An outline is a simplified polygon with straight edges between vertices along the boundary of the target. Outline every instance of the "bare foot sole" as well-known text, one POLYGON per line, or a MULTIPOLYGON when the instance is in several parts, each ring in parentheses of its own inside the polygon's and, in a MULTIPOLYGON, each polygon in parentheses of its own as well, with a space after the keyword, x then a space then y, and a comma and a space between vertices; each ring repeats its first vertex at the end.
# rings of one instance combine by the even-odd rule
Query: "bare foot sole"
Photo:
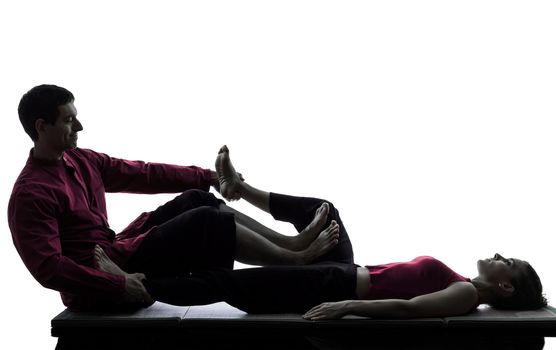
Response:
POLYGON ((99 270, 106 272, 112 273, 118 275, 126 275, 126 273, 117 266, 106 254, 102 248, 99 245, 95 245, 94 256, 95 262, 99 270))
POLYGON ((329 204, 325 201, 316 211, 313 219, 296 237, 296 241, 295 250, 301 250, 305 249, 314 241, 317 236, 322 230, 327 220, 329 211, 329 204))
POLYGON ((242 182, 240 177, 234 168, 231 162, 229 155, 229 149, 224 145, 220 150, 215 163, 215 167, 220 187, 220 192, 223 197, 229 200, 232 199, 239 199, 239 186, 242 182))
POLYGON ((339 226, 335 220, 332 220, 329 226, 320 233, 314 241, 310 244, 308 248, 300 252, 299 252, 301 257, 300 262, 301 264, 305 264, 309 263, 313 261, 324 254, 332 249, 338 243, 339 239, 339 226))

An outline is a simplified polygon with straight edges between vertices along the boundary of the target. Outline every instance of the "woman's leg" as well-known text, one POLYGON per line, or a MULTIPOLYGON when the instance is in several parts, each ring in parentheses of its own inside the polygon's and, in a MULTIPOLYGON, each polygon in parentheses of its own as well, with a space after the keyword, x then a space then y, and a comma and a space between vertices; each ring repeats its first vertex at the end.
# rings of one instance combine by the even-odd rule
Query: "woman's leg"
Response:
POLYGON ((203 305, 224 301, 226 300, 228 293, 227 282, 229 279, 229 270, 216 269, 212 270, 201 271, 185 275, 168 277, 148 278, 143 281, 145 288, 149 294, 154 300, 174 305, 184 306, 203 305))
MULTIPOLYGON (((332 261, 351 264, 353 260, 353 251, 349 237, 340 217, 339 212, 332 203, 321 199, 306 197, 297 197, 267 192, 258 189, 240 180, 231 162, 228 149, 224 146, 220 151, 216 165, 220 180, 223 194, 232 192, 257 207, 271 214, 277 220, 289 222, 293 224, 299 233, 297 237, 297 243, 301 246, 306 246, 314 240, 321 226, 327 227, 334 220, 339 226, 339 241, 335 247, 317 259, 317 261, 332 261), (318 210, 324 211, 326 215, 319 217, 318 210), (323 203, 328 204, 323 207, 323 203)), ((268 239, 275 242, 281 240, 280 234, 276 235, 271 232, 259 232, 268 239)))
POLYGON ((339 226, 332 222, 305 250, 295 252, 279 247, 250 229, 235 222, 233 214, 219 210, 213 207, 204 206, 189 210, 154 228, 144 239, 137 250, 123 268, 126 272, 141 272, 149 276, 172 276, 190 272, 216 268, 232 269, 234 260, 253 265, 297 265, 309 263, 328 251, 337 243, 339 226))
MULTIPOLYGON (((148 292, 154 300, 177 305, 201 305, 222 301, 226 301, 231 305, 249 313, 303 313, 323 302, 356 299, 356 266, 352 264, 340 264, 336 263, 331 265, 283 266, 276 266, 238 270, 220 269, 210 269, 172 276, 149 276, 143 282, 148 292)), ((116 274, 125 275, 98 247, 99 252, 95 257, 100 270, 116 274)))
POLYGON ((327 205, 320 207, 313 213, 314 215, 312 221, 297 235, 285 235, 277 232, 263 225, 257 221, 237 210, 224 204, 220 204, 220 210, 227 212, 233 213, 237 223, 255 232, 275 244, 283 248, 294 251, 300 251, 308 248, 318 235, 324 229, 328 214, 328 207, 327 205))
POLYGON ((282 266, 263 267, 237 270, 220 270, 202 271, 197 274, 163 279, 147 279, 144 283, 147 290, 154 300, 181 306, 210 304, 215 302, 224 301, 233 306, 248 313, 258 314, 265 313, 304 313, 320 303, 347 300, 357 299, 355 292, 355 265, 342 264, 332 265, 282 266))
MULTIPOLYGON (((270 246, 263 246, 261 259, 253 260, 255 253, 247 255, 239 254, 240 259, 244 258, 251 261, 252 265, 256 261, 260 261, 255 265, 275 263, 288 264, 299 264, 299 261, 307 261, 309 257, 314 256, 318 246, 322 248, 322 243, 308 249, 310 245, 315 239, 316 235, 323 230, 327 212, 323 212, 315 216, 313 222, 312 226, 314 232, 310 234, 310 239, 300 240, 305 235, 291 236, 283 235, 264 226, 248 216, 236 210, 225 205, 223 201, 217 198, 211 193, 201 190, 194 189, 188 190, 151 212, 146 222, 141 230, 145 231, 155 226, 161 225, 178 216, 190 210, 203 206, 208 206, 216 208, 220 210, 234 214, 235 222, 250 231, 247 233, 256 233, 260 235, 281 248, 285 248, 287 251, 280 250, 285 259, 274 259, 273 255, 269 255, 269 259, 265 259, 264 252, 270 250, 270 254, 277 250, 270 246), (290 251, 303 251, 309 249, 306 255, 299 259, 299 254, 290 254, 290 251)), ((250 248, 257 248, 256 243, 266 243, 266 241, 255 238, 254 239, 249 235, 245 237, 252 242, 246 242, 250 248)), ((238 243, 242 243, 244 234, 238 238, 238 243)))
POLYGON ((275 266, 230 271, 228 292, 225 301, 231 305, 249 313, 303 313, 323 302, 356 299, 355 289, 356 283, 356 266, 351 264, 336 264, 326 265, 290 266, 275 266))
POLYGON ((270 193, 269 198, 269 210, 275 219, 292 223, 298 231, 303 233, 304 228, 311 222, 310 217, 323 203, 327 203, 329 209, 325 226, 332 222, 337 222, 339 229, 339 234, 338 243, 330 250, 313 261, 313 263, 324 262, 336 262, 350 264, 354 263, 353 251, 351 242, 345 226, 341 220, 339 212, 331 202, 320 199, 308 197, 298 197, 274 193, 270 193))
POLYGON ((236 260, 240 262, 252 265, 304 265, 315 261, 324 254, 334 248, 338 241, 339 227, 333 220, 330 225, 318 235, 308 247, 300 251, 292 251, 281 247, 273 243, 258 233, 245 226, 236 223, 236 233, 237 237, 236 252, 236 260))

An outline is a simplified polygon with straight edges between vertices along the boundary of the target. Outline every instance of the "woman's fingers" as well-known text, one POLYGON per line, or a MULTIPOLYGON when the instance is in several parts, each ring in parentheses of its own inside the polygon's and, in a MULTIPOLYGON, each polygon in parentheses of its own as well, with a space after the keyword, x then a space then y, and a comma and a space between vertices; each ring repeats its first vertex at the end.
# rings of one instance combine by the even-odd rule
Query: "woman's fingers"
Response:
POLYGON ((304 316, 308 316, 312 314, 321 307, 322 304, 318 305, 312 308, 304 314, 306 315, 304 316))
POLYGON ((314 321, 324 320, 329 319, 324 315, 317 315, 312 317, 309 319, 312 321, 314 321))
POLYGON ((306 313, 306 314, 302 317, 306 319, 311 319, 311 320, 321 315, 322 314, 322 310, 325 308, 325 304, 321 304, 314 307, 307 312, 306 313))
POLYGON ((303 316, 305 319, 314 320, 337 319, 342 317, 346 314, 343 308, 344 303, 340 302, 329 302, 327 303, 323 303, 315 307, 310 310, 303 316))
POLYGON ((310 314, 304 316, 305 319, 312 320, 318 320, 327 319, 328 317, 328 315, 327 314, 322 312, 319 310, 316 311, 310 314))

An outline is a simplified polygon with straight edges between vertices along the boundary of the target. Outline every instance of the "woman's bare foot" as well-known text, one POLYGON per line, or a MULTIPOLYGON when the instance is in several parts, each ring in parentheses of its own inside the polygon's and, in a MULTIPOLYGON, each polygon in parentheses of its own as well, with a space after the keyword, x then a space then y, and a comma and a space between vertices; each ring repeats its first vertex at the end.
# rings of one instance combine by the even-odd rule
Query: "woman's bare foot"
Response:
POLYGON ((327 220, 328 215, 329 211, 329 204, 325 201, 316 211, 313 219, 298 235, 293 237, 294 239, 294 243, 292 249, 297 251, 305 249, 314 241, 317 236, 322 230, 327 220))
POLYGON ((108 257, 104 251, 99 245, 95 245, 94 255, 95 263, 98 269, 102 271, 124 276, 128 275, 122 270, 108 257))
POLYGON ((320 233, 314 241, 304 250, 299 252, 300 254, 300 264, 306 264, 310 263, 333 248, 338 242, 339 238, 339 226, 335 220, 332 220, 330 225, 320 233))
POLYGON ((215 164, 215 167, 219 182, 221 195, 228 200, 240 198, 240 186, 242 182, 240 177, 234 168, 231 162, 229 155, 229 150, 225 144, 219 151, 215 164))

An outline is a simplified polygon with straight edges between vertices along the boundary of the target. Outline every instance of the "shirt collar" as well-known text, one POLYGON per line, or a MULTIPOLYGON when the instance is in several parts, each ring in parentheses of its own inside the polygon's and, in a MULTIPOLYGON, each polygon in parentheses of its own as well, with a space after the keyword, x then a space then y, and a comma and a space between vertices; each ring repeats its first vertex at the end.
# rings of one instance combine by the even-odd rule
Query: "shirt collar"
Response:
POLYGON ((34 165, 47 166, 57 166, 65 164, 67 165, 68 161, 68 158, 65 153, 64 153, 63 157, 59 160, 48 160, 36 158, 33 155, 33 148, 31 148, 29 152, 28 164, 29 163, 34 165))

